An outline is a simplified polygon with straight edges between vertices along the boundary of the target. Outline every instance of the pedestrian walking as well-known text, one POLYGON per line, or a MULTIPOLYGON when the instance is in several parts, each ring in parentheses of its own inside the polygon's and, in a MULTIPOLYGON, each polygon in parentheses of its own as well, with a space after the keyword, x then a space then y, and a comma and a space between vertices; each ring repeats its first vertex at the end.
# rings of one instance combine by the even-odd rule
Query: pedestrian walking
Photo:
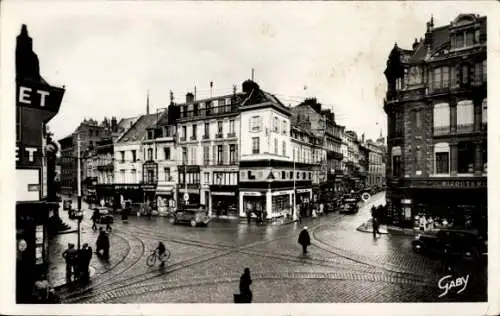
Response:
POLYGON ((102 256, 103 259, 109 259, 109 246, 110 248, 109 238, 107 234, 103 229, 101 226, 99 235, 96 242, 96 253, 102 256), (101 253, 102 250, 102 255, 101 253))
POLYGON ((373 234, 373 238, 375 239, 377 238, 377 234, 380 235, 382 234, 379 231, 379 226, 380 224, 377 218, 376 217, 372 217, 372 222, 373 234))
POLYGON ((71 283, 71 278, 75 271, 77 252, 73 243, 68 243, 68 248, 62 253, 62 257, 65 259, 66 267, 66 279, 67 283, 71 283))
POLYGON ((242 297, 243 301, 243 303, 251 303, 253 298, 253 294, 250 288, 250 286, 252 283, 252 281, 249 268, 245 268, 243 273, 240 278, 239 288, 241 297, 242 297))
POLYGON ((96 224, 98 220, 100 213, 99 215, 99 211, 98 209, 94 209, 91 219, 93 223, 92 228, 93 230, 97 230, 98 229, 96 224))
POLYGON ((300 233, 298 239, 298 243, 301 244, 303 251, 303 255, 307 254, 307 247, 311 244, 310 241, 310 236, 307 229, 309 228, 306 226, 305 225, 303 229, 300 233))

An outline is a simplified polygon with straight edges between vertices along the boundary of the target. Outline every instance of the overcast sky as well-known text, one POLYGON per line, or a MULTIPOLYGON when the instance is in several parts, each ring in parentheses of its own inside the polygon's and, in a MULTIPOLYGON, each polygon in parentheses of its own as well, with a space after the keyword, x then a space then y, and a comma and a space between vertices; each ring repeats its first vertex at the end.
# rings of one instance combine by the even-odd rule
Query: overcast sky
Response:
POLYGON ((40 61, 41 74, 50 84, 67 86, 60 112, 49 124, 58 139, 72 132, 85 116, 101 120, 105 116, 126 117, 146 113, 146 94, 149 89, 152 111, 169 104, 169 90, 173 90, 176 101, 183 102, 186 93, 197 87, 198 98, 209 96, 209 82, 214 81, 214 95, 230 93, 234 83, 241 89, 241 83, 251 77, 251 69, 255 67, 255 79, 263 89, 275 94, 286 104, 294 105, 307 96, 316 96, 321 103, 333 109, 337 123, 371 138, 378 137, 381 128, 385 137, 387 121, 382 105, 387 83, 383 74, 388 54, 396 41, 400 47, 410 48, 415 37, 424 37, 427 22, 433 13, 435 26, 447 24, 460 13, 487 14, 485 3, 453 2, 395 3, 300 2, 242 3, 229 2, 179 3, 115 3, 67 4, 44 1, 21 6, 14 3, 3 3, 3 18, 7 18, 13 46, 22 23, 26 23, 40 61))

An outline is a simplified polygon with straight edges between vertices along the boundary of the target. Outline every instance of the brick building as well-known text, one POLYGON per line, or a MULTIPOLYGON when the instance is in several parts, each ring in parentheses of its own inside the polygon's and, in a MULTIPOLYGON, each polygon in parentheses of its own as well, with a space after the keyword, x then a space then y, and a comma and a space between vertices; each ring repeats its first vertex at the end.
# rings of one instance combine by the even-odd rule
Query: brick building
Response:
POLYGON ((445 218, 455 224, 484 228, 486 223, 487 193, 487 118, 486 33, 486 17, 469 14, 461 14, 447 26, 434 27, 433 19, 428 23, 424 39, 416 40, 411 49, 402 49, 395 45, 389 56, 385 73, 388 85, 384 109, 388 117, 388 135, 387 194, 389 215, 392 222, 402 226, 413 226, 415 215, 422 214, 429 216, 445 218))

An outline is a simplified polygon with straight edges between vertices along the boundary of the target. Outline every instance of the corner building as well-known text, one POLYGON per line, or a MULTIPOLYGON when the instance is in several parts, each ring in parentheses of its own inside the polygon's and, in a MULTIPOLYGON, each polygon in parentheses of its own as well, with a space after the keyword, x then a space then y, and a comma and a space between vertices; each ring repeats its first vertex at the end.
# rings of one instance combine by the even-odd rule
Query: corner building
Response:
POLYGON ((384 109, 388 117, 388 131, 387 198, 390 219, 396 225, 410 227, 415 223, 415 216, 422 214, 428 216, 445 218, 456 226, 472 226, 485 232, 487 209, 487 106, 486 45, 486 17, 469 14, 461 14, 448 25, 434 28, 433 20, 427 23, 425 38, 415 41, 411 50, 402 49, 395 45, 389 56, 385 73, 388 85, 384 109))
POLYGON ((262 90, 255 82, 248 80, 243 83, 244 99, 240 105, 241 139, 241 156, 239 166, 239 211, 240 217, 264 215, 264 220, 270 220, 288 215, 292 215, 294 195, 300 190, 309 194, 308 200, 312 200, 312 180, 313 164, 294 163, 292 155, 290 136, 290 120, 291 114, 290 109, 282 104, 276 97, 262 90))

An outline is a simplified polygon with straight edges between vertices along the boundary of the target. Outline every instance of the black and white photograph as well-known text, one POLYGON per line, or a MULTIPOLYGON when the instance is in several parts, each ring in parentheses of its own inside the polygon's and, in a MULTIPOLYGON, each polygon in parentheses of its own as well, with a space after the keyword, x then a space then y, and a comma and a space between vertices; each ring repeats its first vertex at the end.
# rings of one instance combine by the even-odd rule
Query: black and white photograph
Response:
MULTIPOLYGON (((244 313, 268 303, 285 315, 321 313, 334 314, 338 303, 365 303, 447 303, 457 316, 464 311, 457 303, 474 303, 482 315, 496 315, 495 270, 500 268, 490 249, 498 250, 498 205, 496 178, 498 161, 497 108, 488 116, 488 81, 498 68, 498 2, 464 1, 458 2, 244 1, 1 1, 2 82, 2 202, 2 245, 2 267, 7 278, 1 291, 12 308, 65 308, 65 314, 103 311, 110 303, 123 313, 148 314, 138 308, 152 304, 212 304, 244 313), (488 146, 493 164, 488 165, 488 146)), ((167 315, 171 305, 156 305, 156 312, 167 315)), ((419 314, 404 304, 395 304, 403 313, 419 314)), ((199 305, 191 305, 190 315, 206 312, 199 305)), ((383 311, 378 304, 361 314, 383 311)))

